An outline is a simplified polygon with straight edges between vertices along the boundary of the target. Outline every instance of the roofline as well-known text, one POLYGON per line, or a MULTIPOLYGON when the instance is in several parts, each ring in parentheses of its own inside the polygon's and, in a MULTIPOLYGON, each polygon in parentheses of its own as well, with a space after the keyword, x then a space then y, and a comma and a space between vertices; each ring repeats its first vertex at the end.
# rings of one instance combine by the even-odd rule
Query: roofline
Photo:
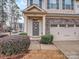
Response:
POLYGON ((42 10, 47 13, 43 8, 41 8, 35 4, 33 4, 29 6, 22 11, 24 14, 26 9, 27 11, 29 7, 29 9, 34 6, 41 10, 42 10))

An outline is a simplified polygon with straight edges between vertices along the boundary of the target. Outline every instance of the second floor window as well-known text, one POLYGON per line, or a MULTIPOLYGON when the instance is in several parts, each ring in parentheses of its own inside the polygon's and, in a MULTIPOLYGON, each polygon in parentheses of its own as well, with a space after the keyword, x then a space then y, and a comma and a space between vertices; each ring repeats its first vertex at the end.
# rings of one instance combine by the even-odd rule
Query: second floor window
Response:
POLYGON ((73 0, 63 0, 63 9, 73 9, 73 0))
POLYGON ((42 0, 30 0, 30 5, 35 4, 41 7, 42 7, 42 0))
POLYGON ((39 0, 33 0, 33 4, 37 4, 38 5, 39 4, 39 0))
POLYGON ((48 7, 47 5, 48 9, 59 9, 59 0, 48 0, 48 7))

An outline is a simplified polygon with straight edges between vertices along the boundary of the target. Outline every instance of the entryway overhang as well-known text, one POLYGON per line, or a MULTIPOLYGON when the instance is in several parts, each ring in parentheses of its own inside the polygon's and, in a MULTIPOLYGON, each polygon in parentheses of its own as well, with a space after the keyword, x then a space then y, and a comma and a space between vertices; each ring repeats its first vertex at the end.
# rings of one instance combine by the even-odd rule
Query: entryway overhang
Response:
POLYGON ((42 15, 46 15, 48 13, 43 9, 41 8, 34 4, 35 5, 32 5, 24 9, 23 13, 27 15, 31 14, 30 15, 32 14, 33 15, 41 14, 42 15))
MULTIPOLYGON (((24 19, 25 21, 24 21, 25 23, 24 24, 26 25, 24 26, 24 31, 27 32, 29 36, 33 36, 33 33, 35 31, 37 32, 39 31, 39 35, 38 36, 45 35, 45 28, 46 26, 45 26, 45 23, 46 23, 45 17, 46 17, 47 13, 45 10, 34 4, 34 5, 32 5, 28 7, 26 9, 25 8, 23 12, 24 19), (36 30, 36 28, 39 28, 36 30), (35 25, 36 27, 34 27, 35 25), (36 21, 37 20, 37 21, 36 21), (36 24, 36 25, 35 24, 36 24)), ((37 34, 37 33, 34 33, 37 34)))

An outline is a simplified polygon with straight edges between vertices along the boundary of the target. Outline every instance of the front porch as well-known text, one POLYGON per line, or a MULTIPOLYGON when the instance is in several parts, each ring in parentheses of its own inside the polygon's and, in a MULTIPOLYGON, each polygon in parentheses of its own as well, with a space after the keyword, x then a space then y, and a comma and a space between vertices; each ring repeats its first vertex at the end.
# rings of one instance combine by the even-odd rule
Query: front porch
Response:
POLYGON ((35 5, 28 7, 24 12, 24 16, 25 20, 24 23, 25 21, 24 26, 24 32, 27 32, 30 37, 39 37, 43 35, 45 35, 46 25, 46 17, 45 19, 46 15, 46 11, 44 11, 44 10, 40 8, 35 5))
POLYGON ((27 19, 25 21, 25 26, 23 27, 25 27, 24 31, 28 33, 29 36, 33 36, 37 37, 38 36, 45 35, 45 16, 44 16, 38 15, 40 16, 26 16, 27 19))

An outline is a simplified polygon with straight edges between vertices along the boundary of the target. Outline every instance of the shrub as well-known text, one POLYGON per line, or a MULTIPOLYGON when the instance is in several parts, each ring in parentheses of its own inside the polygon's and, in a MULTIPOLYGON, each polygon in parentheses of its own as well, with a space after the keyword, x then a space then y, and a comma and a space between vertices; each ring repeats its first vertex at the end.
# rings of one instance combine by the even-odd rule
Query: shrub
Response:
POLYGON ((27 51, 29 47, 30 43, 30 40, 28 36, 17 35, 19 36, 15 36, 5 37, 1 39, 0 40, 0 54, 9 55, 17 54, 23 52, 27 51))
POLYGON ((41 43, 47 44, 51 44, 53 40, 53 35, 48 34, 46 35, 41 36, 41 43))
POLYGON ((8 34, 0 34, 0 38, 2 38, 8 36, 8 34))
POLYGON ((27 35, 27 33, 23 32, 18 35, 27 35))

